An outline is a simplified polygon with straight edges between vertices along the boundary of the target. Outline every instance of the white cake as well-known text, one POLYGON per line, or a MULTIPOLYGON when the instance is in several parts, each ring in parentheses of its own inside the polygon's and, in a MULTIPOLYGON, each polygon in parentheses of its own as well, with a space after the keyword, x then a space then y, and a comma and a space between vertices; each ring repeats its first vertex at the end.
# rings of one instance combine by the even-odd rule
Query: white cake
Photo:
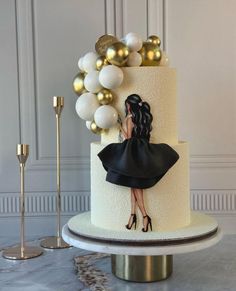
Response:
MULTIPOLYGON (((144 190, 144 201, 149 215, 152 219, 153 231, 169 231, 184 227, 190 224, 190 205, 189 182, 189 155, 187 143, 178 141, 177 124, 176 91, 176 72, 173 68, 153 66, 154 67, 123 67, 124 80, 121 86, 117 89, 113 90, 115 97, 113 104, 118 111, 122 118, 124 118, 124 103, 127 97, 131 94, 137 94, 145 101, 149 103, 153 117, 152 127, 150 143, 165 143, 171 146, 179 155, 179 159, 174 165, 155 186, 144 190)), ((119 131, 118 126, 110 129, 107 133, 103 133, 101 137, 101 142, 91 144, 91 223, 100 228, 111 230, 123 231, 127 223, 130 216, 130 188, 112 184, 106 181, 106 172, 103 167, 101 162, 97 155, 107 144, 119 142, 119 131)), ((137 227, 136 231, 141 231, 142 227, 142 217, 138 211, 137 227)))

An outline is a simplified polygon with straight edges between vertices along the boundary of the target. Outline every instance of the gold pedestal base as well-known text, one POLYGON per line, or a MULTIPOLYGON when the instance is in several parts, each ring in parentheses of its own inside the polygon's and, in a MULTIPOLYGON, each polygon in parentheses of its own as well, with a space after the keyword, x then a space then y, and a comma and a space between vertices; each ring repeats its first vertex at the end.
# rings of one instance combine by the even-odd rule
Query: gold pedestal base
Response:
POLYGON ((43 250, 39 247, 29 246, 25 246, 22 250, 21 246, 17 246, 15 247, 9 248, 3 251, 2 256, 7 259, 16 260, 21 260, 30 259, 32 258, 37 257, 43 254, 43 250))
POLYGON ((49 237, 41 241, 40 245, 44 248, 51 249, 57 249, 70 248, 71 246, 65 242, 62 238, 63 237, 58 237, 54 236, 56 237, 49 237))
POLYGON ((148 282, 159 281, 167 279, 172 273, 173 265, 173 255, 153 256, 141 256, 119 255, 111 255, 112 273, 117 277, 124 280, 138 282, 148 282))

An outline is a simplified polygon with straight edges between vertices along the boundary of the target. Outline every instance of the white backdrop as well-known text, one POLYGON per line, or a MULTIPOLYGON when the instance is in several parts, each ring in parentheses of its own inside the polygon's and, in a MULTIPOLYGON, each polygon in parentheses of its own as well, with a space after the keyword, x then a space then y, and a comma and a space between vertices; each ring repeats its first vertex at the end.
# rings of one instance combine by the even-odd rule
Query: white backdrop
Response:
POLYGON ((26 180, 26 188, 27 234, 47 235, 55 232, 55 180, 56 176, 55 159, 55 117, 52 107, 52 95, 65 96, 65 108, 62 114, 62 212, 64 221, 78 212, 89 209, 90 180, 89 175, 89 143, 98 138, 89 132, 74 111, 76 97, 72 90, 72 80, 77 71, 77 60, 82 54, 93 49, 96 39, 104 33, 112 33, 120 37, 131 31, 138 32, 144 39, 150 34, 158 34, 163 41, 163 47, 169 54, 171 65, 178 69, 179 138, 190 142, 191 156, 191 191, 193 208, 215 214, 227 232, 235 232, 236 188, 236 30, 235 20, 236 1, 212 0, 100 0, 0 0, 0 141, 0 233, 9 235, 18 233, 19 221, 19 181, 18 164, 15 154, 15 146, 17 142, 30 143, 30 157, 27 163, 26 180))

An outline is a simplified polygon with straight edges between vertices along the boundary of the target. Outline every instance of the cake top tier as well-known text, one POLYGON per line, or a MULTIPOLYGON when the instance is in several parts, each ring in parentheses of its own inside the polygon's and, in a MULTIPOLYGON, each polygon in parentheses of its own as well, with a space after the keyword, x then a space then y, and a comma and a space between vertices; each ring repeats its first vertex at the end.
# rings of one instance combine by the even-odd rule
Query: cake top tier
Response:
POLYGON ((150 142, 155 143, 166 143, 174 145, 178 143, 176 99, 176 70, 172 68, 162 67, 135 67, 130 68, 122 68, 124 76, 124 80, 121 86, 113 91, 115 97, 112 104, 117 111, 121 122, 114 126, 107 131, 103 131, 101 135, 101 143, 106 144, 123 141, 123 133, 122 128, 126 128, 126 121, 130 114, 132 115, 132 119, 135 123, 140 125, 139 127, 145 130, 146 124, 145 116, 150 112, 152 117, 150 135, 150 142))
MULTIPOLYGON (((115 103, 116 97, 114 91, 122 86, 125 81, 124 73, 125 69, 132 71, 139 68, 139 71, 145 73, 144 67, 149 67, 147 71, 151 72, 153 68, 159 67, 168 66, 169 62, 167 55, 160 48, 161 42, 158 36, 153 35, 148 37, 144 42, 136 33, 128 33, 125 37, 120 40, 114 36, 110 35, 104 35, 99 38, 95 45, 96 52, 89 52, 79 59, 78 66, 80 70, 73 80, 73 87, 75 92, 79 97, 76 103, 76 111, 79 116, 86 121, 87 128, 93 132, 99 134, 106 132, 110 129, 115 127, 119 123, 120 119, 115 103), (133 67, 131 68, 123 68, 125 67, 133 67)), ((134 78, 130 81, 135 83, 140 81, 134 78)))

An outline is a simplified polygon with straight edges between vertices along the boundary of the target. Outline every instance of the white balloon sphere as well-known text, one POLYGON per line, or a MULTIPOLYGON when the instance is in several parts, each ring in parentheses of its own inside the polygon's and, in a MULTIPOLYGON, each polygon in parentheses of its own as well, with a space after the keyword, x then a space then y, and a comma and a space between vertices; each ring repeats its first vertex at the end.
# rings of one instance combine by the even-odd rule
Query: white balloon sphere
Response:
POLYGON ((136 51, 136 52, 140 50, 142 48, 143 42, 141 38, 135 35, 131 35, 127 37, 126 38, 126 44, 131 51, 136 51))
POLYGON ((140 66, 142 62, 142 58, 140 54, 137 52, 131 52, 128 57, 127 64, 127 65, 131 67, 136 66, 140 66))
POLYGON ((169 59, 165 51, 162 51, 162 55, 161 60, 159 64, 161 66, 169 66, 169 59))
POLYGON ((133 32, 129 32, 125 37, 125 41, 126 40, 130 37, 138 37, 138 34, 133 32))
POLYGON ((88 91, 92 93, 96 93, 100 91, 102 88, 101 84, 99 82, 99 72, 94 70, 95 71, 90 71, 85 77, 84 82, 84 86, 86 89, 88 91))
POLYGON ((77 99, 75 107, 76 111, 80 118, 81 118, 87 121, 92 121, 94 116, 95 111, 97 110, 100 104, 99 103, 95 94, 91 93, 84 93, 77 99))
POLYGON ((112 65, 108 65, 108 66, 103 67, 99 74, 99 81, 103 87, 107 88, 108 89, 115 89, 119 87, 123 81, 123 76, 124 78, 123 72, 121 69, 116 66, 112 65))
POLYGON ((83 64, 83 57, 81 57, 78 62, 78 66, 81 71, 84 71, 83 64))
POLYGON ((109 105, 102 105, 104 106, 100 106, 96 111, 94 115, 94 119, 97 126, 101 128, 106 129, 110 128, 116 124, 118 119, 118 114, 116 110, 113 106, 109 105))
POLYGON ((86 126, 90 131, 91 129, 91 125, 92 121, 86 121, 86 126))
POLYGON ((96 61, 98 57, 98 54, 97 54, 93 52, 88 52, 83 58, 82 66, 85 72, 86 71, 87 73, 93 70, 96 70, 96 61))

